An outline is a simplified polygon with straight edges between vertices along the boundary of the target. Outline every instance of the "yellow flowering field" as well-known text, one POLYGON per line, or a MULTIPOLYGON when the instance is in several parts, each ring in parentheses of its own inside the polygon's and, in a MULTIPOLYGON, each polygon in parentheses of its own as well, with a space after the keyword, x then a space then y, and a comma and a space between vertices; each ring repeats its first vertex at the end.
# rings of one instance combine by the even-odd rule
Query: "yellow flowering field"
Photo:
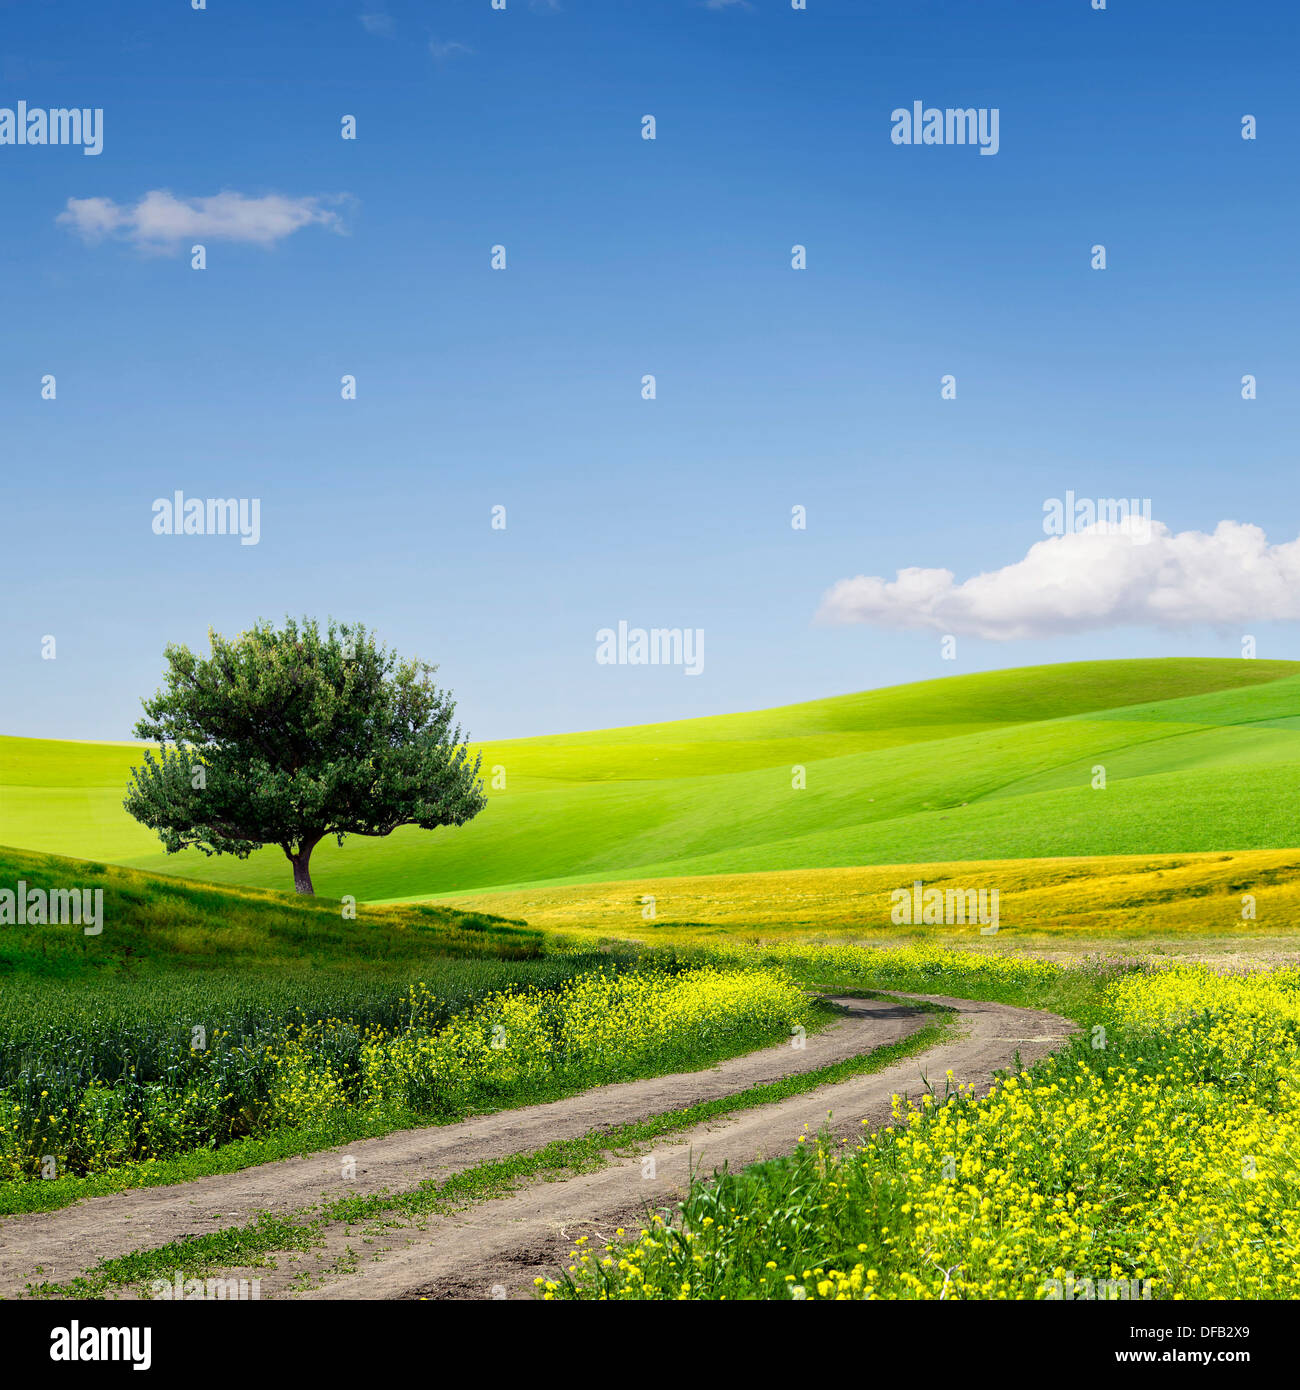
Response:
POLYGON ((714 946, 707 949, 711 959, 767 964, 792 972, 806 982, 813 979, 843 982, 852 986, 971 997, 984 986, 1001 991, 1009 986, 1034 989, 1060 978, 1063 969, 1049 961, 999 952, 981 952, 930 944, 917 944, 871 950, 847 943, 776 943, 759 946, 714 946))
POLYGON ((980 940, 971 926, 899 925, 893 917, 891 893, 920 879, 929 887, 998 889, 1002 932, 1017 939, 1069 946, 1085 937, 1103 945, 1120 939, 1253 937, 1291 934, 1300 904, 1300 856, 1294 848, 1161 854, 1112 854, 958 860, 638 878, 459 894, 447 900, 467 909, 526 919, 532 927, 569 935, 574 939, 629 938, 643 943, 718 944, 735 939, 806 939, 817 934, 886 945, 915 936, 980 940), (656 900, 655 920, 643 920, 640 906, 647 894, 656 900))
POLYGON ((214 1030, 199 1047, 170 1052, 144 1076, 141 1062, 110 1075, 85 1042, 62 1073, 28 1066, 0 1091, 0 1180, 39 1180, 53 1158, 53 1176, 90 1174, 284 1129, 322 1128, 339 1116, 367 1112, 396 1124, 449 1119, 478 1108, 548 1098, 608 1081, 704 1064, 774 1041, 808 1018, 808 1001, 802 989, 782 970, 749 966, 619 969, 585 970, 553 988, 511 988, 489 992, 447 1017, 446 1003, 423 984, 412 988, 395 1021, 362 1023, 349 1016, 268 1018, 249 1036, 214 1030))
MULTIPOLYGON (((806 1015, 807 1001, 801 989, 786 975, 772 970, 722 969, 705 966, 672 977, 659 972, 595 973, 582 976, 553 995, 504 993, 492 996, 439 1030, 368 1039, 361 1054, 363 1103, 380 1104, 395 1100, 415 1108, 430 1105, 452 1108, 487 1090, 511 1090, 567 1070, 592 1083, 634 1074, 653 1064, 689 1064, 697 1057, 714 1056, 730 1043, 746 1039, 758 1042, 787 1032, 806 1015)), ((309 1046, 299 1057, 304 1070, 312 1066, 309 1046)))
POLYGON ((679 1214, 652 1218, 637 1238, 616 1242, 603 1253, 576 1248, 567 1275, 540 1285, 544 1298, 1045 1299, 1057 1298, 1292 1299, 1300 1296, 1300 976, 1295 968, 1235 977, 1193 967, 1125 974, 1105 986, 1103 1021, 1086 1030, 1065 1052, 1000 1081, 988 1096, 978 1100, 950 1074, 947 1093, 906 1104, 896 1097, 893 1124, 855 1144, 800 1135, 796 1156, 694 1185, 679 1214))

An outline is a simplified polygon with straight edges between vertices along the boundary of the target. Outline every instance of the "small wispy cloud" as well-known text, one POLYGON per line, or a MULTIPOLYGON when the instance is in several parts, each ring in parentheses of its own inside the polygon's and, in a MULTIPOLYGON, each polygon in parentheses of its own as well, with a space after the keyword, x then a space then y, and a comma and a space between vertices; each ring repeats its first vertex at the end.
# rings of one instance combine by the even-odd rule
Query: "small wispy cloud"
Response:
POLYGON ((389 38, 393 37, 396 31, 395 21, 389 14, 379 11, 368 11, 361 13, 358 17, 361 24, 369 34, 381 37, 389 38))
POLYGON ((717 11, 733 8, 738 8, 748 10, 753 8, 748 0, 704 0, 704 8, 717 11))
POLYGON ((429 42, 429 52, 436 61, 443 61, 456 56, 473 54, 474 50, 467 45, 456 41, 443 41, 432 37, 429 42))
POLYGON ((294 198, 276 194, 251 197, 227 190, 209 197, 179 198, 167 190, 152 190, 134 204, 122 204, 107 198, 70 199, 56 221, 91 243, 110 237, 130 242, 142 249, 163 253, 174 251, 190 240, 242 242, 270 247, 303 228, 316 225, 341 234, 346 230, 338 208, 349 200, 347 196, 294 198))
POLYGON ((1163 523, 1151 522, 1148 540, 1129 522, 1105 523, 1035 543, 1022 560, 957 583, 951 570, 913 567, 898 571, 894 579, 864 576, 840 580, 825 594, 817 616, 823 622, 965 634, 998 641, 1045 637, 1131 625, 1169 629, 1300 620, 1300 539, 1271 545, 1261 527, 1224 519, 1209 533, 1192 530, 1174 534, 1163 523))

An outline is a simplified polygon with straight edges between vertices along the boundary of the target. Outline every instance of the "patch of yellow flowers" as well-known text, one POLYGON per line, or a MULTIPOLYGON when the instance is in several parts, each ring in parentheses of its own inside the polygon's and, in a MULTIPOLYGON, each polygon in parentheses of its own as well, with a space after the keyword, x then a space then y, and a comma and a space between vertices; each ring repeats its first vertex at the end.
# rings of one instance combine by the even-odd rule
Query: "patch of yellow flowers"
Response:
POLYGON ((1300 1299, 1300 970, 1237 976, 1179 968, 1121 977, 1106 988, 1111 1023, 1088 1031, 1065 1054, 1003 1079, 981 1100, 949 1073, 948 1094, 909 1104, 895 1097, 893 1124, 858 1145, 801 1136, 796 1154, 773 1176, 729 1175, 694 1186, 677 1219, 652 1221, 637 1239, 612 1243, 603 1259, 576 1249, 566 1277, 538 1283, 543 1298, 1032 1299, 1086 1297, 1300 1299))
POLYGON ((758 1037, 787 1031, 806 1016, 807 1000, 801 988, 779 971, 704 967, 675 975, 647 972, 585 974, 554 993, 503 993, 492 995, 439 1029, 368 1040, 362 1052, 362 1093, 366 1103, 383 1104, 394 1100, 413 1107, 453 1108, 467 1092, 525 1087, 565 1068, 594 1082, 631 1074, 656 1060, 686 1062, 692 1055, 713 1053, 732 1037, 758 1037))
MULTIPOLYGON (((856 945, 780 943, 751 949, 753 958, 799 972, 812 971, 849 977, 878 976, 894 982, 912 975, 941 985, 946 979, 959 979, 964 982, 981 981, 1032 986, 1048 983, 1061 973, 1061 967, 1046 961, 1014 956, 1003 952, 980 952, 929 945, 914 945, 868 950, 856 945)), ((882 988, 907 988, 905 984, 884 984, 882 988)))
POLYGON ((507 990, 488 995, 438 1024, 445 1011, 424 985, 411 990, 405 1027, 364 1029, 345 1017, 309 1023, 287 1020, 278 1036, 222 1054, 221 1064, 253 1077, 244 1096, 216 1092, 214 1053, 190 1052, 188 1073, 171 1086, 159 1081, 145 1089, 148 1110, 127 1102, 125 1089, 90 1084, 74 1106, 54 1107, 43 1091, 36 1109, 0 1094, 0 1179, 39 1179, 53 1154, 55 1173, 90 1173, 222 1143, 231 1135, 320 1126, 359 1110, 392 1115, 397 1124, 420 1118, 451 1118, 479 1105, 528 1099, 533 1092, 550 1093, 681 1066, 775 1040, 806 1019, 808 1000, 800 987, 780 970, 751 967, 588 971, 554 990, 507 990))

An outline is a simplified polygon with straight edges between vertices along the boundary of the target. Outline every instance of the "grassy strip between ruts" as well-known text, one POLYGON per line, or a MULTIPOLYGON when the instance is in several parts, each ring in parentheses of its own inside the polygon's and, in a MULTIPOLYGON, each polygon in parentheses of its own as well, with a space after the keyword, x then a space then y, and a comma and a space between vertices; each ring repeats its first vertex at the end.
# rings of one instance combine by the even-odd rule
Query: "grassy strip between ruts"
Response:
POLYGON ((381 1220, 389 1227, 449 1213, 474 1203, 506 1195, 526 1180, 568 1178, 600 1168, 615 1154, 717 1117, 778 1102, 798 1094, 875 1071, 934 1046, 955 1024, 944 1010, 928 1006, 939 1018, 905 1039, 821 1068, 752 1087, 733 1095, 668 1112, 468 1168, 441 1182, 429 1179, 410 1191, 345 1198, 286 1217, 264 1214, 254 1222, 105 1260, 82 1276, 62 1284, 28 1284, 27 1295, 43 1299, 107 1297, 114 1290, 162 1278, 170 1281, 179 1267, 195 1279, 225 1269, 265 1265, 274 1253, 308 1250, 319 1243, 328 1225, 381 1220))

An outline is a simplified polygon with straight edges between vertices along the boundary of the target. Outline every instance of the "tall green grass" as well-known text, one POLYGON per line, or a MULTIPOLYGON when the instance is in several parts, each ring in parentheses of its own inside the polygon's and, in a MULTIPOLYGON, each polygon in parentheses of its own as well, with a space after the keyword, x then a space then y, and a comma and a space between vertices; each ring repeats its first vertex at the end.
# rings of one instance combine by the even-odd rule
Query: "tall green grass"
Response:
POLYGON ((336 902, 252 889, 228 889, 94 863, 0 848, 0 887, 45 892, 74 889, 103 893, 102 928, 93 935, 72 923, 0 924, 0 1164, 12 1174, 33 1175, 48 1157, 60 1176, 178 1153, 196 1145, 214 1148, 268 1130, 275 1055, 289 1037, 319 1036, 321 1050, 344 1070, 355 1064, 363 1034, 395 1032, 411 1025, 411 989, 419 985, 422 1027, 438 1027, 493 994, 514 988, 555 992, 592 965, 621 966, 606 953, 544 956, 540 934, 498 918, 444 908, 359 908, 354 919, 336 902))
POLYGON ((134 986, 117 984, 106 1005, 81 987, 62 1001, 62 1015, 52 1020, 7 1010, 0 1018, 0 1178, 49 1180, 157 1161, 289 1127, 323 1128, 358 1111, 403 1123, 427 1122, 659 1071, 694 1067, 775 1039, 806 1019, 807 999, 790 979, 777 971, 656 968, 599 954, 526 963, 524 975, 503 963, 472 962, 468 970, 445 963, 402 996, 384 992, 341 994, 337 981, 315 991, 290 988, 283 999, 251 990, 248 981, 208 980, 184 1012, 183 993, 145 1002, 134 986))

